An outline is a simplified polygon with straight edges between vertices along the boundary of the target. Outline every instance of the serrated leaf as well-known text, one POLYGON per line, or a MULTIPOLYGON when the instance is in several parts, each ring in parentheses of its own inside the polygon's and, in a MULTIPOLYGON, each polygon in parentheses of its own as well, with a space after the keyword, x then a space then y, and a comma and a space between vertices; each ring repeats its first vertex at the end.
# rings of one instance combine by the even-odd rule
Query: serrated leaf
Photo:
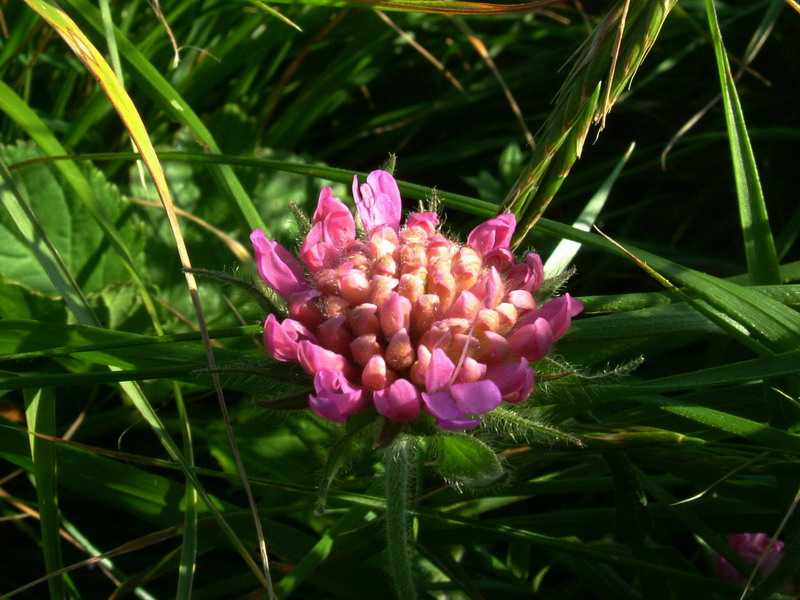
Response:
MULTIPOLYGON (((45 164, 37 163, 16 170, 14 174, 15 183, 26 198, 45 231, 84 293, 99 292, 109 286, 126 282, 130 277, 121 259, 105 242, 105 235, 95 224, 94 219, 70 187, 61 185, 50 167, 45 164)), ((9 216, 3 213, 0 217, 0 270, 9 282, 17 283, 35 292, 52 296, 60 294, 41 266, 31 247, 20 237, 9 216)), ((116 188, 110 185, 96 169, 92 168, 87 176, 95 197, 110 221, 124 221, 118 229, 121 237, 133 256, 138 257, 135 268, 143 269, 144 234, 134 215, 125 212, 126 208, 116 188)), ((18 143, 17 145, 0 147, 0 159, 8 163, 15 163, 41 156, 41 152, 32 144, 18 143)))

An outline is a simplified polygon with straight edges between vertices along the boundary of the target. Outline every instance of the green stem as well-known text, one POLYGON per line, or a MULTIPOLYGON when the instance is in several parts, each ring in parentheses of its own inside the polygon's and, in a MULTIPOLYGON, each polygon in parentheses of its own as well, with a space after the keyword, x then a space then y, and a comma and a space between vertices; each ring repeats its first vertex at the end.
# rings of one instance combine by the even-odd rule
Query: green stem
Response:
POLYGON ((417 597, 411 570, 407 512, 409 481, 413 460, 413 444, 407 437, 399 437, 386 452, 386 523, 389 565, 389 570, 395 585, 398 600, 415 600, 417 597))

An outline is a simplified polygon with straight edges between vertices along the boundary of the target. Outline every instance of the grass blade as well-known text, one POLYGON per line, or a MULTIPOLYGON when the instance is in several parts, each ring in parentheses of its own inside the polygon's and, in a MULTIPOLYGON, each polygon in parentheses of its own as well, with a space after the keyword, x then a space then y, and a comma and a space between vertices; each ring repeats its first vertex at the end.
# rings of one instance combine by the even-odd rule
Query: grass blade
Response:
MULTIPOLYGON (((615 182, 631 155, 635 147, 635 141, 630 146, 608 177, 589 201, 572 227, 588 232, 596 221, 606 202, 615 182)), ((549 278, 558 275, 565 271, 580 249, 581 244, 570 240, 562 240, 549 256, 544 266, 545 272, 549 278)))
MULTIPOLYGON (((141 155, 158 191, 174 235, 180 259, 185 271, 186 280, 199 323, 210 369, 215 372, 216 364, 208 336, 195 278, 187 269, 191 269, 191 264, 178 222, 164 173, 140 116, 127 93, 103 57, 67 14, 47 0, 25 0, 59 34, 97 80, 116 109, 141 155)), ((157 414, 136 385, 127 382, 122 384, 172 457, 176 460, 204 498, 210 504, 188 462, 176 446, 157 414)), ((272 598, 272 586, 270 580, 268 561, 259 519, 241 459, 235 450, 242 481, 249 498, 259 539, 263 565, 263 575, 259 571, 246 549, 218 512, 221 525, 248 564, 254 571, 272 598)), ((219 379, 216 373, 211 373, 232 445, 236 446, 226 409, 219 379)))
MULTIPOLYGON (((42 545, 47 575, 53 575, 47 580, 52 600, 62 599, 65 593, 63 575, 56 575, 63 567, 61 556, 59 514, 57 500, 56 459, 55 446, 46 440, 32 435, 30 439, 31 452, 42 534, 42 545)), ((26 390, 25 397, 27 424, 31 431, 47 435, 55 435, 55 394, 52 388, 26 390)))
POLYGON ((769 224, 766 207, 757 169, 734 79, 723 43, 713 0, 706 0, 705 2, 717 63, 736 183, 737 195, 749 277, 752 285, 777 284, 781 282, 775 246, 769 224))

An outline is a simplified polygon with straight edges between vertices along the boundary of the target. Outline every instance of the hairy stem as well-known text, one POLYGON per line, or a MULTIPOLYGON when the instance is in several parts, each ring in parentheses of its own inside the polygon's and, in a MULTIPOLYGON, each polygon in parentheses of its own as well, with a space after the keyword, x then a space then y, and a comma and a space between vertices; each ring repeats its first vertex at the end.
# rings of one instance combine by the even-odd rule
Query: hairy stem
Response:
POLYGON ((417 597, 411 570, 407 509, 410 477, 413 460, 413 444, 407 437, 399 437, 386 452, 386 525, 389 563, 389 571, 394 582, 398 600, 415 600, 417 597))

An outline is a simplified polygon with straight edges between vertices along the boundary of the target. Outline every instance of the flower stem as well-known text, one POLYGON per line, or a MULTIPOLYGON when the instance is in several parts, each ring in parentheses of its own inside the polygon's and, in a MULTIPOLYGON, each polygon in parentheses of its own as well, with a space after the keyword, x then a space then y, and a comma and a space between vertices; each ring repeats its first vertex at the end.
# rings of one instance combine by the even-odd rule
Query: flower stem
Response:
POLYGON ((407 512, 410 473, 413 461, 413 443, 407 437, 399 437, 386 452, 386 524, 389 566, 389 570, 395 586, 398 600, 415 600, 417 597, 411 570, 407 512))

